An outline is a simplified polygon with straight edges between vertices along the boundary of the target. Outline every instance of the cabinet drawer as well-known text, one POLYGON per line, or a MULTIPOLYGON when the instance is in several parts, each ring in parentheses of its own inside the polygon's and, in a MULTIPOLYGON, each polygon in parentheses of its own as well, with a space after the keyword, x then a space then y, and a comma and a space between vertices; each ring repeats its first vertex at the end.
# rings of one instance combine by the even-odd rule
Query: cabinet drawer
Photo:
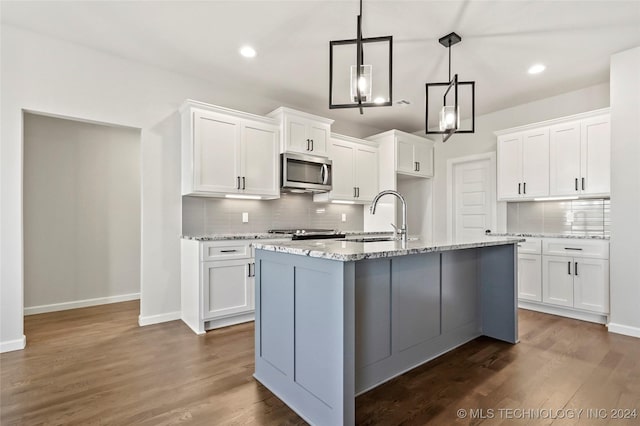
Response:
POLYGON ((217 241, 213 242, 208 242, 202 243, 201 261, 222 260, 243 258, 247 258, 251 257, 250 243, 247 241, 217 241))
POLYGON ((518 254, 541 254, 542 246, 542 240, 538 238, 527 238, 526 241, 518 243, 518 254))
POLYGON ((569 239, 543 239, 543 254, 547 255, 562 256, 567 256, 579 258, 585 258, 583 257, 609 259, 609 241, 591 240, 569 239))

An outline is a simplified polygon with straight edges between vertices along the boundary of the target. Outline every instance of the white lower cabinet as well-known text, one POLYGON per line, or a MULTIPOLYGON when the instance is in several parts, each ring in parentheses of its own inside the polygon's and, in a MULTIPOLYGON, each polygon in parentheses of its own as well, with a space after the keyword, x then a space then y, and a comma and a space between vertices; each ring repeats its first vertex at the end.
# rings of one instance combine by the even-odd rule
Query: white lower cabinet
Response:
POLYGON ((254 320, 254 286, 255 266, 253 252, 250 240, 213 241, 199 241, 183 239, 181 243, 181 318, 196 334, 203 334, 207 330, 254 320))
POLYGON ((520 245, 518 266, 518 298, 521 307, 564 316, 601 323, 606 322, 609 311, 609 242, 600 240, 555 238, 543 238, 541 252, 539 244, 536 249, 529 239, 520 245))

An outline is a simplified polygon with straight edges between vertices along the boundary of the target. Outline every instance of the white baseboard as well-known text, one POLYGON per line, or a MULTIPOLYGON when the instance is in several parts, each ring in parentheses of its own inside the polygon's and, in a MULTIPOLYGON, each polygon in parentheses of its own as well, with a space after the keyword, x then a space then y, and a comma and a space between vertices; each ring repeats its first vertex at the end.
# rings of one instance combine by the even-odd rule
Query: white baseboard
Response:
POLYGON ((22 338, 10 341, 0 342, 0 353, 8 352, 12 351, 23 350, 26 346, 26 338, 23 334, 22 338))
POLYGON ((640 328, 614 323, 609 323, 608 328, 609 332, 633 337, 640 338, 640 328))
POLYGON ((94 306, 128 301, 140 299, 140 293, 134 293, 122 295, 105 297, 73 301, 54 304, 36 306, 24 308, 24 316, 43 313, 67 310, 94 306))
POLYGON ((555 315, 562 316, 574 319, 590 322, 601 324, 607 324, 607 315, 587 312, 566 308, 559 306, 552 306, 545 304, 522 300, 518 300, 518 307, 524 309, 555 315))
POLYGON ((177 320, 181 320, 181 311, 176 311, 174 312, 170 312, 168 313, 149 316, 144 317, 140 315, 138 319, 139 326, 144 326, 171 321, 177 320))

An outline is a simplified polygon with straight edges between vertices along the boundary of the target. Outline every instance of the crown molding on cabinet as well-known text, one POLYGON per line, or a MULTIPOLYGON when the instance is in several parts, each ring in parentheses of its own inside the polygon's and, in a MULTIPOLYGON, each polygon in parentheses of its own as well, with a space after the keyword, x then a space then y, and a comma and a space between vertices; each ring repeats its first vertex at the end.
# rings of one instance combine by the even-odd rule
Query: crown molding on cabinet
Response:
POLYGON ((494 135, 498 136, 524 131, 536 129, 547 126, 564 123, 568 121, 579 120, 602 115, 610 113, 610 107, 600 109, 577 114, 544 121, 529 124, 496 131, 495 130, 494 135))
POLYGON ((179 107, 179 112, 182 113, 189 108, 196 108, 201 110, 220 113, 236 117, 238 118, 261 122, 263 123, 277 126, 279 123, 276 119, 269 117, 245 112, 197 101, 188 99, 179 107))

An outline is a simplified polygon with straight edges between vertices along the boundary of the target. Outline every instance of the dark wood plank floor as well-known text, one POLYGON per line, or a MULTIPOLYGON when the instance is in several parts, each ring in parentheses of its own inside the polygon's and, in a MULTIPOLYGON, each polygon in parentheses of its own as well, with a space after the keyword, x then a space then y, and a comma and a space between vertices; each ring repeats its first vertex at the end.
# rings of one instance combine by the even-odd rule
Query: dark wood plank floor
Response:
MULTIPOLYGON (((305 424, 301 419, 253 378, 253 323, 215 330, 198 337, 179 321, 140 328, 137 324, 138 302, 115 304, 26 317, 25 324, 28 346, 25 350, 0 355, 0 424, 6 425, 67 424, 162 425, 178 423, 212 425, 288 425, 305 424)), ((520 345, 511 345, 481 337, 356 399, 358 425, 537 424, 584 424, 605 425, 640 424, 640 418, 624 420, 612 419, 611 408, 640 409, 640 340, 608 333, 603 326, 520 310, 520 345), (516 409, 536 410, 585 409, 580 417, 571 419, 532 419, 516 409), (586 409, 606 409, 606 419, 589 418, 586 409), (467 418, 458 418, 458 409, 466 409, 467 418), (476 409, 475 415, 494 418, 471 418, 469 409, 476 409)))

